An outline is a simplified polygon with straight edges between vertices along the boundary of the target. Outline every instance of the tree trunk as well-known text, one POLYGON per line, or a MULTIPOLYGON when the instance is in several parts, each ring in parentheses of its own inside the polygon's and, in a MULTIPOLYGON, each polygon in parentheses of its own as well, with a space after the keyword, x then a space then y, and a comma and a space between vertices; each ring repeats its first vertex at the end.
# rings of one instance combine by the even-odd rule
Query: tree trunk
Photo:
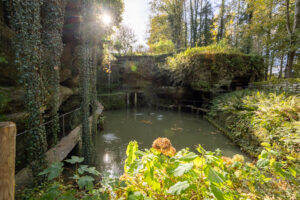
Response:
POLYGON ((198 35, 199 40, 198 43, 199 46, 202 46, 201 33, 202 35, 202 23, 203 25, 202 21, 202 17, 203 13, 202 14, 203 6, 203 0, 200 0, 200 5, 199 18, 200 16, 199 20, 199 24, 198 35))
POLYGON ((287 57, 287 63, 285 73, 285 78, 291 78, 292 76, 292 68, 294 59, 296 52, 295 50, 291 50, 293 51, 289 51, 287 57))
POLYGON ((290 40, 290 45, 287 57, 287 61, 285 73, 285 78, 290 78, 292 75, 293 65, 294 59, 296 52, 299 47, 299 34, 298 34, 300 30, 300 0, 296 0, 295 3, 295 14, 294 19, 293 28, 291 28, 290 21, 290 14, 289 10, 290 8, 289 3, 290 5, 290 0, 286 0, 286 25, 290 40))
POLYGON ((284 55, 283 53, 281 57, 280 68, 279 77, 277 78, 281 79, 282 78, 283 70, 283 63, 284 59, 284 55))
POLYGON ((238 46, 238 31, 237 31, 239 23, 240 13, 240 0, 238 0, 238 10, 236 19, 235 32, 234 30, 235 34, 235 48, 239 47, 238 46))
POLYGON ((269 78, 271 81, 273 72, 274 56, 274 50, 271 54, 271 58, 270 69, 270 78, 269 78))
POLYGON ((222 2, 220 10, 220 25, 217 37, 217 41, 221 41, 219 40, 223 39, 224 33, 224 27, 225 29, 224 25, 225 27, 224 23, 224 19, 225 5, 225 0, 222 0, 222 2))

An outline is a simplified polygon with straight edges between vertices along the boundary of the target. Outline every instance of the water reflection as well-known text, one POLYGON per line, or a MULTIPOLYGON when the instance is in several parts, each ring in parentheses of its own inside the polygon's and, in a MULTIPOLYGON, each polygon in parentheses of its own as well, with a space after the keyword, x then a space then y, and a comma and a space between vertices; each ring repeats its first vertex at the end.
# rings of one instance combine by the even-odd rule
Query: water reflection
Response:
POLYGON ((105 112, 106 119, 103 132, 99 133, 96 139, 96 165, 98 170, 103 173, 110 174, 111 177, 116 177, 122 175, 124 162, 126 158, 126 149, 128 142, 134 140, 138 141, 140 149, 149 148, 151 147, 153 141, 158 137, 167 137, 171 140, 174 147, 179 150, 188 146, 191 150, 195 150, 196 145, 200 144, 207 150, 211 150, 212 151, 218 148, 222 151, 223 155, 232 156, 235 154, 242 154, 238 147, 234 145, 223 135, 206 121, 194 115, 186 113, 180 113, 169 111, 161 111, 149 112, 149 110, 120 110, 114 111, 105 112))
POLYGON ((104 139, 105 144, 106 143, 110 143, 116 140, 119 140, 121 138, 116 137, 114 133, 110 133, 102 135, 104 139))

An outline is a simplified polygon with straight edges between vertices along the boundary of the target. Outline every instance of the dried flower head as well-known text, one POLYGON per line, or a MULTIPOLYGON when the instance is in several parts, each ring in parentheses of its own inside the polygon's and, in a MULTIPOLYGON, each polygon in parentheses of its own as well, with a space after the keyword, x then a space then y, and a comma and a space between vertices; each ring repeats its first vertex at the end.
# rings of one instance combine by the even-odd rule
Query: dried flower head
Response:
POLYGON ((157 150, 165 155, 170 156, 174 156, 176 154, 176 150, 172 145, 169 139, 167 138, 158 138, 153 142, 152 147, 153 148, 157 150))

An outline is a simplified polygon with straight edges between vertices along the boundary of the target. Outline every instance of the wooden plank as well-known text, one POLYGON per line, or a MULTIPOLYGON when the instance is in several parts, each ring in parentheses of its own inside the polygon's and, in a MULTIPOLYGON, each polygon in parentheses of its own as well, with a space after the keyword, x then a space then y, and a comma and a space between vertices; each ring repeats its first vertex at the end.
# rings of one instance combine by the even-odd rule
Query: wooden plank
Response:
POLYGON ((16 127, 15 123, 11 122, 1 122, 0 125, 0 200, 14 200, 15 196, 15 164, 16 144, 16 127))

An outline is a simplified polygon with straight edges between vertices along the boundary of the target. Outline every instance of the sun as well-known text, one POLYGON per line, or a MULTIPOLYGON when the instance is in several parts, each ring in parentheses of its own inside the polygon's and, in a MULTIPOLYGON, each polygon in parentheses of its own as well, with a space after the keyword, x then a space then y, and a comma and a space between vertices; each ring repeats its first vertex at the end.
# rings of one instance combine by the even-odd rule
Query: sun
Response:
POLYGON ((111 24, 112 20, 110 15, 106 14, 104 14, 103 16, 102 14, 102 19, 101 19, 104 25, 106 25, 106 26, 111 24))

